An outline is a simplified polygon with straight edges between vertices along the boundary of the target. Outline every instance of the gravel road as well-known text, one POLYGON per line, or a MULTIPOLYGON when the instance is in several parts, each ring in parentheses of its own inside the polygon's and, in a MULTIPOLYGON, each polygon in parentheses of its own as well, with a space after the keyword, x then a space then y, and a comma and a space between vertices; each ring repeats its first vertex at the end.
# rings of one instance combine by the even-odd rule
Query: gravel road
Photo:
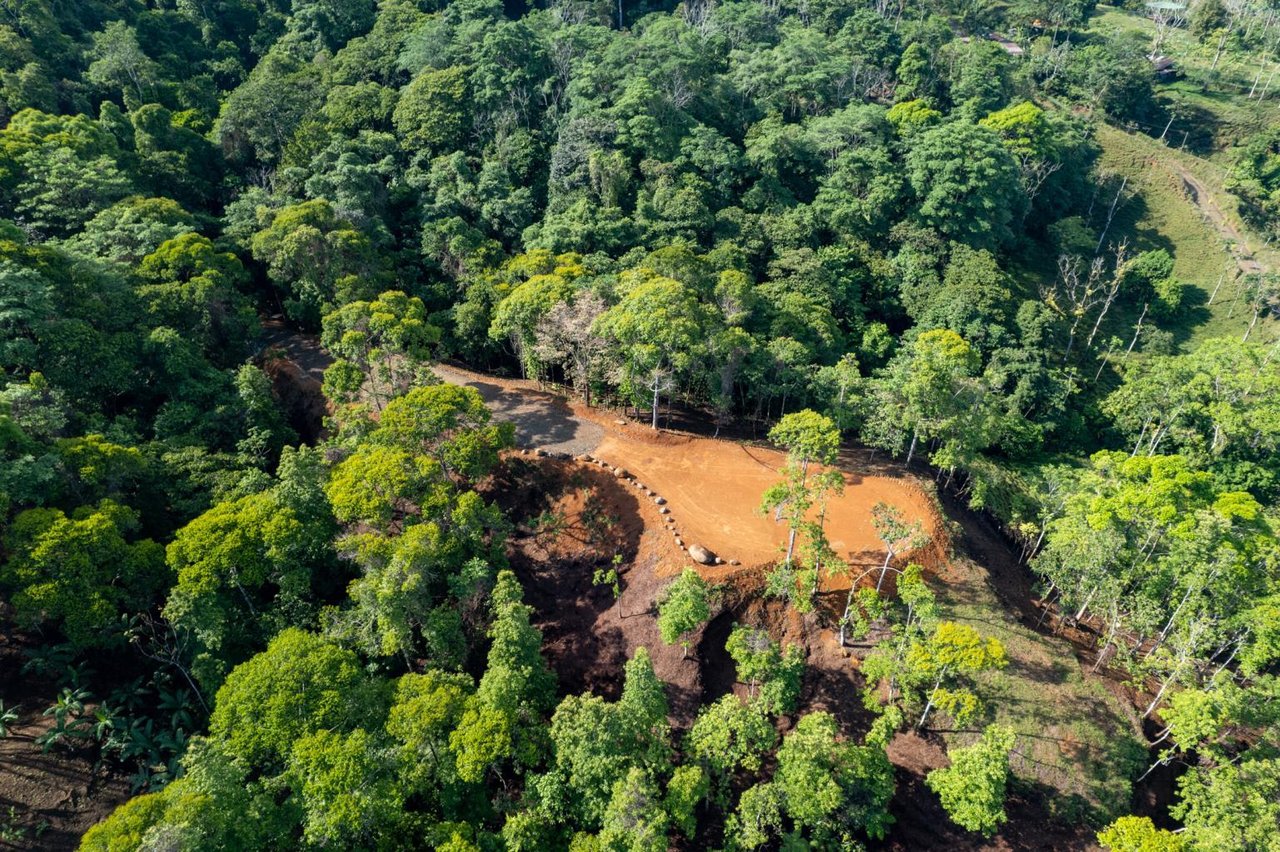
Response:
POLYGON ((432 368, 436 375, 444 381, 452 384, 469 386, 477 390, 498 420, 514 422, 517 446, 578 455, 594 451, 604 438, 604 430, 600 425, 575 416, 570 407, 558 396, 533 390, 507 389, 446 365, 437 365, 432 368))

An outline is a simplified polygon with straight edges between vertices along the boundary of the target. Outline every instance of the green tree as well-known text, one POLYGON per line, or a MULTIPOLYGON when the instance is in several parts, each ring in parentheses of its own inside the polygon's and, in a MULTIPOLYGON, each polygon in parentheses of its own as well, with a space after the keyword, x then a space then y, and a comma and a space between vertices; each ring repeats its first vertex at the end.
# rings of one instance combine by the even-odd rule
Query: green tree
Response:
POLYGON ((425 70, 401 91, 399 99, 392 116, 392 121, 405 148, 410 150, 425 149, 441 154, 451 149, 458 140, 465 127, 466 118, 467 76, 464 68, 455 66, 438 70, 425 70))
POLYGON ((256 331, 258 321, 251 302, 244 293, 249 278, 240 261, 231 252, 219 252, 209 239, 189 231, 162 242, 142 259, 137 270, 144 283, 137 289, 155 323, 172 327, 190 336, 216 364, 238 363, 256 331))
POLYGON ((686 753, 705 767, 715 781, 719 795, 722 800, 726 797, 729 783, 740 770, 755 772, 760 770, 763 756, 772 750, 777 740, 777 732, 769 718, 758 702, 743 702, 735 695, 727 695, 701 709, 685 741, 686 753))
POLYGON ((253 257, 265 264, 272 283, 284 293, 286 313, 310 328, 318 328, 323 314, 340 305, 363 298, 371 298, 380 291, 387 278, 384 258, 367 235, 339 214, 328 201, 322 199, 304 202, 279 209, 252 238, 253 257))
POLYGON ((541 632, 530 623, 532 608, 523 603, 523 594, 516 576, 509 571, 501 571, 491 595, 493 621, 488 632, 491 643, 486 668, 475 694, 469 700, 460 722, 450 736, 449 745, 456 759, 458 776, 469 783, 481 780, 489 769, 501 761, 513 760, 518 767, 528 768, 537 764, 546 742, 545 718, 555 699, 555 677, 541 656, 541 632))
POLYGON ((881 839, 894 820, 887 808, 894 791, 893 769, 883 748, 861 746, 839 739, 837 721, 829 714, 817 712, 805 715, 784 739, 777 755, 777 769, 772 783, 781 795, 784 809, 795 825, 819 845, 833 844, 854 832, 881 839))
POLYGON ((978 353, 954 331, 939 329, 923 332, 874 379, 868 399, 869 410, 862 436, 867 442, 895 453, 907 451, 906 461, 910 463, 921 440, 941 444, 932 456, 936 463, 969 457, 974 449, 984 447, 991 437, 986 406, 986 390, 975 376, 979 362, 978 353))
POLYGON ((314 846, 367 846, 396 833, 404 814, 402 788, 393 774, 384 749, 374 736, 359 727, 347 734, 321 729, 302 737, 292 745, 285 775, 303 813, 303 839, 314 846))
MULTIPOLYGON (((826 542, 821 519, 825 516, 825 504, 830 495, 843 490, 843 475, 837 470, 810 473, 810 465, 832 465, 835 461, 840 441, 839 430, 831 419, 810 410, 804 410, 784 416, 769 432, 770 440, 786 449, 788 462, 784 468, 784 481, 768 489, 762 498, 761 511, 774 511, 776 519, 786 518, 790 526, 785 558, 777 583, 784 584, 781 591, 789 597, 796 597, 792 568, 798 535, 803 530, 810 541, 810 550, 823 553, 822 545, 826 542), (809 524, 808 517, 816 505, 818 509, 819 522, 809 524)), ((801 599, 806 609, 817 586, 820 567, 816 559, 811 580, 804 584, 807 596, 801 599)))
POLYGON ((640 649, 626 668, 626 681, 621 699, 612 704, 595 695, 567 696, 555 711, 550 730, 555 760, 549 772, 535 782, 543 807, 556 821, 569 821, 591 831, 606 821, 615 786, 637 768, 652 778, 665 777, 670 771, 671 757, 667 702, 660 683, 655 676, 646 650, 640 649))
POLYGON ((658 600, 658 626, 663 642, 667 644, 681 643, 683 657, 687 659, 691 636, 710 618, 709 594, 710 590, 696 569, 686 568, 661 594, 658 600))
POLYGON ((610 800, 603 817, 603 828, 599 836, 601 849, 611 852, 665 852, 668 848, 668 829, 669 819, 660 793, 647 772, 639 767, 632 767, 614 786, 610 800))
POLYGON ((216 689, 231 668, 257 650, 265 640, 284 627, 306 622, 311 605, 312 558, 328 528, 312 529, 269 493, 260 493, 216 505, 178 531, 167 550, 167 563, 177 578, 165 605, 164 616, 180 631, 193 637, 196 648, 192 666, 196 677, 210 693, 216 689))
POLYGON ((355 654, 313 634, 292 627, 281 631, 262 652, 233 669, 219 689, 210 723, 210 735, 224 742, 229 754, 247 767, 273 775, 283 770, 295 742, 322 730, 342 734, 368 723, 380 724, 385 711, 381 687, 369 679, 355 654))
POLYGON ((645 394, 651 397, 651 426, 657 430, 661 394, 671 388, 675 376, 693 366, 702 347, 708 313, 693 291, 676 280, 660 276, 644 277, 628 288, 620 301, 600 316, 596 324, 599 331, 618 346, 623 390, 638 403, 645 394))
POLYGON ((463 792, 449 744, 450 735, 460 722, 475 688, 473 680, 466 674, 428 670, 420 674, 412 673, 401 676, 396 682, 385 729, 397 745, 396 762, 406 787, 416 795, 437 800, 439 804, 447 806, 461 798, 463 792))
POLYGON ((47 622, 58 626, 77 649, 118 645, 124 640, 121 616, 146 611, 169 582, 162 547, 149 539, 128 541, 140 523, 136 512, 108 499, 96 504, 82 507, 69 516, 57 509, 29 509, 17 515, 7 529, 4 541, 7 558, 0 572, 0 582, 7 589, 18 621, 34 628, 47 622))
POLYGON ((104 89, 115 89, 123 95, 126 104, 139 105, 146 103, 157 76, 157 66, 141 48, 136 30, 122 21, 111 21, 102 31, 93 34, 93 42, 88 55, 91 60, 86 73, 86 80, 104 89))
POLYGON ((402 448, 418 457, 433 460, 447 479, 463 485, 474 484, 489 474, 498 463, 500 452, 512 445, 514 432, 511 422, 495 423, 483 399, 474 388, 443 384, 416 387, 388 403, 381 413, 378 428, 370 435, 370 441, 376 445, 402 448))
POLYGON ((363 398, 370 400, 378 412, 392 398, 405 392, 412 384, 428 381, 426 369, 434 345, 440 340, 440 329, 429 323, 422 300, 399 291, 386 291, 370 302, 358 301, 344 305, 323 317, 321 342, 336 360, 325 372, 325 393, 330 400, 350 404, 363 398))
POLYGON ((898 674, 898 683, 924 707, 916 727, 922 727, 935 707, 944 710, 959 726, 978 714, 980 699, 966 684, 965 679, 986 671, 1003 668, 1008 661, 1002 644, 994 637, 985 639, 971 627, 950 622, 938 624, 931 636, 912 643, 906 654, 903 671, 898 674))
POLYGON ((926 781, 927 786, 937 794, 952 821, 964 828, 990 837, 1008 820, 1004 808, 1009 770, 1009 753, 1016 741, 1013 730, 997 725, 990 725, 984 731, 981 739, 971 746, 949 750, 950 766, 930 771, 926 781))
POLYGON ((1124 816, 1114 821, 1097 835, 1098 842, 1110 852, 1181 852, 1187 847, 1180 835, 1170 831, 1156 828, 1149 817, 1124 816))
POLYGON ((928 130, 913 138, 906 159, 907 176, 916 199, 915 214, 921 223, 945 237, 979 248, 994 248, 1005 244, 1011 237, 1013 225, 1026 203, 1016 163, 994 131, 965 121, 955 121, 928 130))
POLYGON ((785 649, 771 638, 766 630, 736 624, 726 641, 726 649, 734 661, 738 681, 748 684, 750 698, 767 713, 791 713, 799 696, 804 667, 804 651, 800 646, 789 645, 785 649))

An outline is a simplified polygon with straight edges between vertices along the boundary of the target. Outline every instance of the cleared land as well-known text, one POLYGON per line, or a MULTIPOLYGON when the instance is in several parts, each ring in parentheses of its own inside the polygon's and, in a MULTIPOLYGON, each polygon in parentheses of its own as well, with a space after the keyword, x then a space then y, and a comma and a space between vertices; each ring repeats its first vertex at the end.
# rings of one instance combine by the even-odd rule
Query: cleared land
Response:
MULTIPOLYGON (((516 381, 495 379, 446 366, 435 371, 444 380, 477 388, 499 418, 514 422, 520 446, 576 456, 586 454, 628 472, 627 483, 643 499, 653 502, 646 490, 665 500, 665 519, 672 539, 679 537, 686 547, 697 543, 723 558, 726 567, 706 574, 723 577, 736 561, 745 569, 776 563, 787 539, 787 526, 758 511, 764 491, 779 480, 786 456, 777 450, 727 441, 654 431, 624 420, 609 420, 605 415, 516 381)), ((836 552, 853 567, 878 565, 884 550, 871 521, 871 508, 881 502, 897 507, 908 521, 918 521, 933 539, 942 535, 937 511, 926 494, 908 479, 844 470, 845 492, 830 499, 826 514, 826 532, 836 552)), ((692 560, 682 553, 658 566, 662 575, 677 573, 692 560)), ((831 577, 825 582, 827 590, 847 588, 847 578, 831 577)))
MULTIPOLYGON (((501 416, 553 415, 596 426, 603 436, 589 453, 597 462, 516 454, 492 492, 519 524, 516 562, 539 612, 547 650, 568 691, 586 689, 612 695, 622 663, 640 646, 651 648, 659 675, 668 683, 677 724, 688 724, 700 703, 741 688, 722 643, 734 621, 756 624, 808 650, 803 709, 832 711, 848 734, 861 737, 869 726, 855 652, 838 647, 834 634, 813 617, 802 618, 759 595, 764 566, 779 560, 787 529, 756 512, 763 490, 779 478, 784 454, 764 447, 663 432, 563 400, 527 382, 493 379, 450 368, 441 375, 466 384, 481 384, 501 416), (657 639, 653 608, 670 576, 692 563, 675 538, 701 544, 742 565, 699 569, 727 589, 724 609, 697 638, 691 659, 657 639), (621 556, 622 595, 616 599, 593 577, 621 556), (652 490, 668 501, 661 507, 644 492, 652 490)), ((1029 575, 991 528, 956 504, 947 510, 963 522, 948 526, 934 500, 911 475, 859 464, 866 453, 842 459, 847 490, 828 509, 828 532, 841 555, 858 565, 878 565, 882 551, 870 519, 870 508, 883 499, 924 524, 934 537, 932 545, 911 557, 927 563, 943 616, 1000 639, 1009 654, 1009 668, 983 677, 989 717, 968 729, 901 734, 889 750, 898 770, 899 792, 893 808, 901 819, 883 849, 1093 849, 1091 825, 1130 808, 1128 780, 1145 757, 1138 723, 1119 685, 1087 672, 1070 641, 1038 628, 1029 575), (964 835, 948 822, 923 782, 930 770, 946 764, 945 748, 973 741, 987 721, 1001 721, 1019 734, 1012 763, 1019 782, 1010 805, 1011 823, 991 842, 964 835)), ((827 608, 843 602, 843 594, 831 594, 827 608)), ((838 591, 838 579, 823 590, 838 591)))

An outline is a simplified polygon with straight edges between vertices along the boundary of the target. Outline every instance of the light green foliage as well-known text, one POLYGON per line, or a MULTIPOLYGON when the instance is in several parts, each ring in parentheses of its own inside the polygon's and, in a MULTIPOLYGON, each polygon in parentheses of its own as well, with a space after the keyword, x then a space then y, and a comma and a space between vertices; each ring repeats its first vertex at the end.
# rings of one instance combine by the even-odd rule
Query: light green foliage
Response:
POLYGON ((767 489, 762 499, 761 511, 774 513, 775 519, 786 518, 790 528, 784 563, 772 573, 771 592, 790 599, 802 613, 811 608, 823 568, 839 570, 838 560, 828 544, 823 524, 827 499, 843 491, 844 479, 839 470, 811 471, 811 466, 833 464, 839 449, 840 435, 835 423, 828 417, 807 409, 784 416, 769 433, 770 440, 787 450, 787 463, 783 471, 785 480, 767 489), (793 565, 798 541, 802 534, 803 568, 797 572, 793 565))
POLYGON ((430 381, 426 369, 433 345, 439 340, 440 330, 428 322, 425 307, 421 300, 399 291, 389 291, 368 302, 359 301, 346 304, 324 317, 321 341, 336 360, 325 372, 325 394, 330 399, 344 404, 367 398, 378 411, 391 399, 407 390, 412 384, 430 381))
POLYGON ((597 319, 596 328, 616 345, 623 390, 638 404, 642 400, 650 399, 652 424, 657 429, 658 407, 662 395, 682 373, 690 369, 702 348, 708 311, 692 290, 677 280, 653 274, 651 270, 639 270, 635 281, 629 283, 620 301, 597 319))
POLYGON ((772 784, 782 798, 784 810, 797 827, 819 844, 831 842, 851 832, 858 832, 874 838, 882 837, 893 820, 887 811, 894 789, 893 770, 882 748, 858 745, 838 739, 838 727, 834 718, 824 713, 810 713, 802 718, 786 737, 778 751, 778 765, 772 784))
POLYGON ((1016 163, 993 130, 963 121, 955 121, 923 132, 912 138, 906 161, 907 173, 916 201, 916 214, 921 222, 945 237, 966 243, 976 248, 1000 246, 1009 239, 1013 220, 1026 203, 1016 163))
POLYGON ((147 831, 161 819, 165 811, 166 797, 158 792, 134 797, 118 807, 108 819, 91 827, 81 839, 79 849, 83 852, 131 852, 140 848, 147 831))
POLYGON ((161 244, 195 230, 195 218, 178 203, 168 198, 148 198, 135 196, 123 200, 100 212, 87 222, 82 230, 65 242, 68 248, 79 253, 98 257, 115 262, 133 264, 157 250, 161 244))
POLYGON ((209 239, 194 233, 187 232, 162 242, 142 258, 137 270, 145 283, 137 291, 156 322, 176 328, 197 341, 211 358, 221 363, 239 360, 254 332, 255 316, 250 302, 242 291, 249 278, 240 261, 234 254, 219 251, 209 239))
POLYGON ((896 102, 886 113, 886 118, 894 127, 901 136, 908 137, 925 129, 937 122, 943 116, 940 112, 930 107, 926 101, 917 99, 896 102))
POLYGON ((675 768, 667 785, 664 800, 665 809, 670 818, 671 824, 687 838, 692 838, 696 831, 697 825, 695 809, 707 797, 710 787, 707 775, 700 766, 680 766, 675 768))
POLYGON ((460 722, 475 685, 468 675, 429 670, 421 674, 405 674, 397 681, 386 723, 386 731, 398 744, 397 764, 407 787, 419 796, 438 797, 444 804, 457 794, 458 776, 455 762, 449 748, 450 735, 460 722))
POLYGON ((467 82, 464 69, 460 67, 452 67, 439 70, 428 70, 421 73, 402 91, 392 117, 392 121, 405 147, 411 150, 422 148, 437 151, 447 150, 455 142, 465 126, 464 100, 467 92, 467 82))
POLYGON ((415 388, 390 402, 382 412, 378 428, 371 436, 371 442, 377 445, 401 448, 413 453, 418 459, 428 459, 438 466, 445 477, 466 484, 478 482, 496 466, 499 452, 513 444, 513 427, 509 422, 495 423, 478 392, 474 388, 439 384, 415 388))
POLYGON ((357 229, 324 200, 304 202, 279 209, 252 238, 253 257, 266 265, 272 282, 286 295, 285 308, 292 318, 312 328, 318 328, 322 315, 337 305, 363 298, 370 298, 380 291, 386 276, 385 261, 368 236, 357 229))
POLYGON ((1146 713, 1152 713, 1174 683, 1193 683, 1198 676, 1195 661, 1216 652, 1225 640, 1248 660, 1269 658, 1267 633, 1254 634, 1257 644, 1246 642, 1243 634, 1219 633, 1221 624, 1251 625, 1266 609, 1255 610, 1252 605, 1266 596, 1261 563, 1276 545, 1270 525, 1252 495, 1218 488, 1209 473, 1196 469, 1183 456, 1143 455, 1104 451, 1093 455, 1092 464, 1066 498, 1062 514, 1047 524, 1046 546, 1033 563, 1037 571, 1053 582, 1077 618, 1088 612, 1106 613, 1107 629, 1102 648, 1112 644, 1122 626, 1153 639, 1153 647, 1139 662, 1162 683, 1146 713))
POLYGON ((908 463, 920 442, 938 442, 941 446, 930 456, 936 465, 945 466, 963 463, 992 440, 992 423, 985 405, 987 390, 975 375, 979 364, 979 355, 968 342, 951 330, 937 329, 921 333, 908 348, 904 348, 876 378, 868 398, 868 418, 863 430, 863 439, 894 454, 906 450, 908 463))
POLYGON ((1227 763, 1205 771, 1193 771, 1184 776, 1179 785, 1179 802, 1170 811, 1187 827, 1182 837, 1192 849, 1273 849, 1280 841, 1280 760, 1257 755, 1236 764, 1227 763))
POLYGON ((603 828, 599 836, 600 849, 612 852, 665 852, 668 848, 668 818, 660 792, 644 769, 633 767, 614 785, 613 792, 603 816, 603 828))
POLYGON ((972 678, 986 671, 1003 668, 1007 663, 1005 649, 997 638, 984 638, 971 626, 950 622, 938 623, 931 633, 924 633, 919 621, 902 627, 900 638, 883 645, 864 661, 862 669, 868 683, 867 702, 875 710, 882 703, 878 690, 882 684, 887 685, 890 703, 901 700, 905 709, 922 711, 915 727, 922 727, 934 709, 944 711, 956 725, 964 725, 978 715, 982 706, 981 698, 973 688, 972 678))
POLYGON ((662 593, 658 601, 658 620, 659 632, 664 643, 669 644, 680 643, 687 658, 691 635, 710 618, 709 588, 698 572, 692 568, 686 568, 662 593))
POLYGON ((369 680, 354 654, 310 633, 289 627, 277 635, 264 651, 232 670, 218 691, 210 725, 210 734, 224 742, 229 754, 249 767, 269 772, 282 769, 295 742, 318 731, 345 732, 366 724, 377 724, 385 713, 380 688, 369 680))
MULTIPOLYGON (((665 777, 670 770, 671 752, 667 719, 668 707, 661 683, 656 679, 647 653, 642 648, 628 665, 622 699, 612 704, 595 695, 567 696, 553 714, 550 734, 555 758, 551 770, 536 781, 543 807, 556 819, 567 820, 589 829, 607 823, 616 785, 637 770, 644 776, 665 777)), ((636 798, 634 788, 626 797, 636 798)))
POLYGON ((927 720, 931 706, 945 711, 960 726, 977 715, 980 705, 979 697, 963 685, 962 679, 985 671, 1004 667, 1008 663, 1002 644, 994 637, 985 639, 971 626, 945 622, 938 625, 933 634, 924 640, 913 643, 907 653, 904 684, 916 684, 925 703, 919 726, 927 720))
POLYGON ((784 802, 781 790, 777 784, 765 782, 755 785, 745 790, 740 798, 737 810, 726 822, 726 833, 735 838, 737 844, 743 849, 756 849, 768 843, 781 833, 783 825, 783 812, 784 802))
POLYGON ((381 750, 368 733, 358 728, 345 736, 329 730, 319 730, 298 740, 291 749, 286 775, 305 813, 303 836, 308 843, 318 846, 341 845, 348 846, 365 845, 375 837, 391 835, 401 816, 403 804, 396 782, 381 750))
POLYGON ((755 772, 761 768, 763 755, 773 748, 777 740, 777 733, 770 719, 758 702, 743 702, 734 695, 727 695, 701 709, 686 739, 685 748, 689 755, 706 767, 716 781, 722 793, 728 782, 740 769, 755 772))
POLYGON ((192 636, 196 646, 193 667, 197 678, 210 691, 216 689, 229 669, 257 649, 264 640, 283 627, 305 621, 311 598, 311 557, 317 548, 317 532, 322 536, 328 529, 313 530, 269 493, 261 493, 217 505, 180 529, 167 549, 167 563, 178 579, 165 604, 164 615, 177 629, 192 636))
POLYGON ((990 725, 984 730, 981 740, 969 746, 948 751, 950 766, 929 772, 926 785, 937 794, 952 821, 968 830, 990 836, 1008 820, 1004 808, 1009 770, 1009 753, 1015 742, 1014 731, 998 725, 990 725))
POLYGON ((792 711, 798 698, 804 669, 804 649, 798 646, 788 646, 784 649, 770 637, 767 631, 736 624, 727 640, 726 649, 734 661, 739 682, 748 683, 750 697, 766 713, 786 714, 792 711))
POLYGON ((1149 817, 1126 816, 1118 819, 1097 834, 1098 842, 1110 852, 1181 852, 1187 847, 1181 836, 1173 832, 1156 828, 1149 817))
POLYGON ((489 768, 501 761, 512 760, 519 767, 530 767, 538 762, 545 743, 545 717, 554 703, 555 677, 541 657, 541 632, 530 624, 531 607, 525 604, 519 582, 511 571, 499 572, 491 597, 493 621, 488 633, 492 642, 485 671, 476 693, 468 702, 460 723, 450 736, 450 748, 456 758, 459 777, 470 782, 481 780, 489 768))
MULTIPOLYGON (((1145 453, 1176 452, 1203 466, 1225 470, 1245 462, 1265 468, 1280 447, 1280 413, 1276 406, 1280 395, 1280 364, 1267 358, 1264 345, 1224 339, 1207 340, 1187 355, 1155 356, 1126 368, 1122 384, 1106 397, 1103 409, 1125 436, 1127 445, 1145 453)), ((1268 481, 1258 483, 1264 488, 1276 486, 1268 481)))
POLYGON ((69 516, 57 509, 30 509, 19 514, 9 526, 4 541, 7 558, 0 577, 20 622, 33 627, 46 623, 58 626, 75 647, 82 648, 118 645, 123 641, 121 616, 140 612, 151 606, 170 578, 164 567, 163 547, 148 539, 128 541, 138 525, 137 513, 108 499, 97 504, 83 507, 69 516))
POLYGON ((363 523, 381 531, 397 530, 404 522, 406 514, 415 509, 438 512, 447 499, 442 483, 439 465, 433 459, 390 446, 364 445, 336 467, 326 490, 336 517, 345 523, 363 523))

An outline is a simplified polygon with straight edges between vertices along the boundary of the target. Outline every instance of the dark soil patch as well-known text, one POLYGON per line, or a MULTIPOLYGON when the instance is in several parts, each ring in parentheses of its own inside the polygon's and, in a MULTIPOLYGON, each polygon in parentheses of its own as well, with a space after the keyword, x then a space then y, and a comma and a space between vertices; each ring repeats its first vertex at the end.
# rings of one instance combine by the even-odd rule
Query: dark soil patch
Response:
POLYGON ((324 372, 333 360, 320 344, 318 337, 296 331, 279 318, 270 318, 263 323, 260 341, 261 346, 256 359, 271 381, 273 390, 290 425, 305 444, 313 444, 324 435, 324 419, 328 413, 328 404, 322 390, 324 372))
POLYGON ((44 752, 34 739, 50 727, 53 721, 41 714, 55 700, 58 691, 54 683, 22 673, 26 651, 39 643, 3 624, 0 628, 0 697, 6 708, 16 708, 21 716, 9 737, 0 740, 0 824, 9 840, 0 840, 0 849, 72 850, 78 846, 82 834, 130 797, 128 781, 97 765, 92 754, 59 750, 44 752))
POLYGON ((665 645, 657 633, 656 600, 670 580, 659 573, 658 562, 671 558, 673 545, 663 529, 657 507, 640 501, 625 483, 600 467, 574 461, 513 454, 488 489, 517 526, 510 548, 511 564, 523 583, 527 602, 534 607, 534 622, 544 633, 544 653, 559 676, 561 694, 592 692, 613 700, 621 694, 624 664, 641 647, 648 649, 657 675, 665 681, 674 725, 687 728, 696 713, 702 691, 696 658, 685 659, 681 647, 665 645), (622 557, 618 567, 621 593, 616 599, 610 586, 593 582, 596 570, 612 568, 615 556, 622 557))

